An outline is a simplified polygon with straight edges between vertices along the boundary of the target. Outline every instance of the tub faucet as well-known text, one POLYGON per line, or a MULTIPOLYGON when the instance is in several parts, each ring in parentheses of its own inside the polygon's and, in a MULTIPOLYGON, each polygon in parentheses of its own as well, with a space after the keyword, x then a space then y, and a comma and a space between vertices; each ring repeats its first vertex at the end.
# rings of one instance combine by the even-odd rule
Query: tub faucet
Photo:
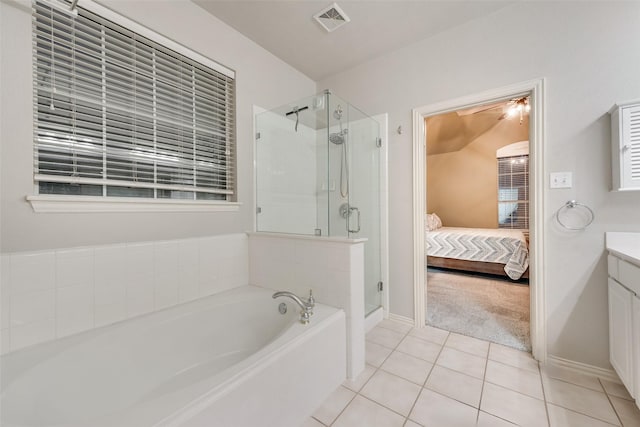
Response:
POLYGON ((271 298, 287 297, 293 300, 301 308, 300 315, 300 322, 303 324, 308 324, 313 313, 313 309, 315 305, 315 300, 312 294, 312 290, 310 290, 308 299, 305 301, 293 293, 288 291, 280 291, 273 294, 271 298))

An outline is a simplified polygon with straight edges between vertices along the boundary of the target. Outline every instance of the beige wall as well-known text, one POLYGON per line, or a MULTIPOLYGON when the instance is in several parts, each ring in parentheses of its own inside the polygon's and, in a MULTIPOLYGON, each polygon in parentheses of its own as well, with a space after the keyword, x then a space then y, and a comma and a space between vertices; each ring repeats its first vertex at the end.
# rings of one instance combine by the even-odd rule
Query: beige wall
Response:
POLYGON ((253 229, 255 210, 253 168, 253 105, 272 108, 314 93, 316 89, 315 82, 190 1, 105 0, 100 3, 141 24, 236 71, 236 104, 238 201, 242 204, 238 212, 190 213, 112 213, 74 214, 34 213, 25 196, 33 194, 32 68, 31 5, 30 0, 0 0, 0 84, 1 232, 1 252, 9 252, 126 242, 171 239, 241 232, 253 229))
MULTIPOLYGON (((545 78, 544 143, 541 169, 545 181, 542 201, 545 232, 541 237, 545 250, 542 266, 544 270, 545 296, 547 344, 551 355, 608 369, 608 340, 607 277, 604 231, 640 231, 640 192, 611 192, 610 142, 610 119, 607 112, 616 102, 640 98, 640 63, 635 52, 640 52, 640 2, 591 1, 587 2, 517 2, 494 13, 443 32, 320 81, 318 87, 328 87, 369 114, 389 113, 389 129, 412 129, 412 109, 538 78, 545 78), (555 210, 573 198, 594 209, 596 220, 585 230, 579 233, 562 230, 554 220, 555 210), (569 171, 573 173, 573 189, 548 189, 549 172, 569 171)), ((390 312, 413 318, 414 297, 413 278, 414 243, 413 220, 413 148, 411 132, 389 134, 389 194, 390 312)))
POLYGON ((436 212, 445 226, 458 227, 497 228, 497 173, 496 150, 512 143, 528 139, 528 117, 519 124, 519 118, 511 119, 497 120, 498 114, 491 114, 486 121, 482 113, 459 117, 455 112, 442 115, 434 116, 427 119, 427 166, 426 170, 427 196, 427 213, 436 212), (455 151, 449 151, 441 147, 451 146, 453 141, 459 148, 455 151), (460 131, 451 133, 440 131, 448 128, 460 131))

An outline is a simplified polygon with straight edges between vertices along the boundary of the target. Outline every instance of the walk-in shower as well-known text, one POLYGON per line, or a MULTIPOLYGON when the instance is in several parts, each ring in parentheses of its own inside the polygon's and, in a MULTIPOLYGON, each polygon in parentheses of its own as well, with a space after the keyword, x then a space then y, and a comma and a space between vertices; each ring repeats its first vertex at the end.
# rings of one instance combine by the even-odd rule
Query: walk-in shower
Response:
POLYGON ((380 126, 377 121, 328 91, 323 92, 256 115, 256 177, 257 231, 337 237, 365 238, 365 291, 366 313, 371 312, 381 305, 380 141, 380 126))

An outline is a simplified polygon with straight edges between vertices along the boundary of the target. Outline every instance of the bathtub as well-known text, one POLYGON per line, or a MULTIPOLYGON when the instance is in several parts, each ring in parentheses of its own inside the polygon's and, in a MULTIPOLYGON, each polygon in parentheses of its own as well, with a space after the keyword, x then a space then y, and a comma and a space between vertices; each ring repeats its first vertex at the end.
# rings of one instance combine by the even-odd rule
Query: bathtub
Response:
POLYGON ((204 426, 287 426, 298 427, 344 379, 346 370, 345 321, 344 311, 318 304, 308 326, 298 323, 299 309, 288 299, 271 299, 273 291, 251 286, 245 286, 116 324, 10 353, 1 358, 1 374, 0 426, 81 426, 85 427, 204 426), (287 303, 288 312, 282 316, 277 308, 280 303, 287 303))

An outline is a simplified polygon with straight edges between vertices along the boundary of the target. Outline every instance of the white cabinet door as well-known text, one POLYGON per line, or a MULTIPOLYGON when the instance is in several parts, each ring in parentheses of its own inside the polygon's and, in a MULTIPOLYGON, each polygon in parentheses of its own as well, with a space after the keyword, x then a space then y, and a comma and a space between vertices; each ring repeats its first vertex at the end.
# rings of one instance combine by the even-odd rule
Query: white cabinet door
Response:
POLYGON ((635 375, 635 387, 634 389, 636 404, 640 409, 640 297, 636 295, 633 299, 633 320, 634 324, 633 329, 634 337, 633 341, 634 347, 633 360, 635 375))
POLYGON ((616 105, 611 111, 612 149, 612 177, 613 191, 630 190, 640 190, 640 132, 638 132, 638 126, 640 126, 640 104, 636 102, 631 102, 620 105, 616 105))
POLYGON ((640 105, 626 107, 622 109, 622 121, 623 125, 622 134, 622 140, 620 141, 621 159, 621 184, 622 188, 631 189, 640 189, 640 134, 637 129, 640 125, 640 105))
POLYGON ((633 294, 628 290, 613 280, 608 278, 609 313, 610 362, 631 395, 634 396, 634 386, 635 378, 633 370, 633 322, 632 318, 633 310, 633 294))

